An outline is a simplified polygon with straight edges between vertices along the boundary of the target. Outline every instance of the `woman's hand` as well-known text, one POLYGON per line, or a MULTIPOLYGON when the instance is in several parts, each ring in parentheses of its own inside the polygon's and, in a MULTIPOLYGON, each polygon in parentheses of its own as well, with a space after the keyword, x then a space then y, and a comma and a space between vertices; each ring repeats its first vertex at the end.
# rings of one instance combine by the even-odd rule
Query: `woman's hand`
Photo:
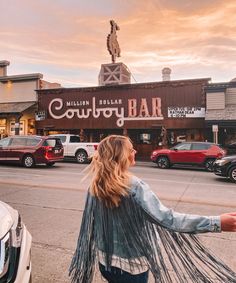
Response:
POLYGON ((221 230, 227 232, 225 231, 230 232, 236 232, 236 212, 232 212, 234 213, 228 213, 220 215, 221 223, 221 230))

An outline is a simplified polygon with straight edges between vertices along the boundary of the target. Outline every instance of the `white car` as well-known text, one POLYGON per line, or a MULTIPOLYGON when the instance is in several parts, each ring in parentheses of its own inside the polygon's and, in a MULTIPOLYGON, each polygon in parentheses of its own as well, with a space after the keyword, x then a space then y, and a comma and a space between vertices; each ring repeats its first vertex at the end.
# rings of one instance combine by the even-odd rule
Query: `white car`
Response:
POLYGON ((98 146, 99 143, 95 142, 81 142, 80 136, 71 134, 56 134, 50 136, 60 138, 64 148, 64 157, 67 158, 75 158, 78 163, 82 164, 86 163, 91 160, 91 158, 96 150, 98 146))
POLYGON ((28 283, 32 282, 31 275, 31 248, 32 238, 25 225, 22 223, 21 218, 17 210, 14 209, 5 203, 0 201, 0 282, 15 283, 28 283))

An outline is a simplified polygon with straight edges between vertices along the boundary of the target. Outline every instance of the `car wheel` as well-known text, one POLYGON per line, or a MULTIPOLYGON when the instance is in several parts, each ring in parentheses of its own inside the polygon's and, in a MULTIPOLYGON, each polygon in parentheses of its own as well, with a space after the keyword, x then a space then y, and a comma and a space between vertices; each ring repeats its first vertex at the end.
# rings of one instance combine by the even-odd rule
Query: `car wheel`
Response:
POLYGON ((45 164, 47 165, 45 166, 51 167, 56 163, 54 162, 50 162, 45 164))
POLYGON ((29 154, 25 155, 22 161, 23 166, 27 168, 31 168, 35 166, 35 162, 33 156, 29 154))
POLYGON ((82 164, 87 162, 88 158, 87 153, 84 151, 79 151, 76 153, 76 157, 77 163, 82 164))
POLYGON ((229 173, 229 177, 231 181, 236 183, 236 167, 232 167, 234 168, 230 169, 229 173))
POLYGON ((214 171, 213 170, 213 164, 215 160, 216 159, 207 159, 205 162, 205 169, 210 172, 214 171))
POLYGON ((170 167, 170 163, 168 158, 164 156, 160 156, 159 158, 158 156, 157 162, 157 166, 162 169, 166 169, 170 167))

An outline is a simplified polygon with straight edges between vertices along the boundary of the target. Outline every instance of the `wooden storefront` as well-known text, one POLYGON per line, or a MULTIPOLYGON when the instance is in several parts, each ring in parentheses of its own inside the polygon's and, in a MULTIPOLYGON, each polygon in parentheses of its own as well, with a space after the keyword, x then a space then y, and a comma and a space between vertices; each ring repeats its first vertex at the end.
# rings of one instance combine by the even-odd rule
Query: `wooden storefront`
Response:
POLYGON ((73 133, 82 135, 88 141, 99 141, 104 137, 110 134, 120 134, 129 135, 138 151, 137 158, 149 160, 150 152, 157 147, 165 147, 170 146, 181 140, 204 140, 204 129, 205 101, 204 86, 208 83, 209 79, 201 79, 133 84, 83 88, 68 88, 41 90, 37 90, 38 98, 38 110, 36 117, 36 126, 38 134, 51 134, 61 132, 73 133))

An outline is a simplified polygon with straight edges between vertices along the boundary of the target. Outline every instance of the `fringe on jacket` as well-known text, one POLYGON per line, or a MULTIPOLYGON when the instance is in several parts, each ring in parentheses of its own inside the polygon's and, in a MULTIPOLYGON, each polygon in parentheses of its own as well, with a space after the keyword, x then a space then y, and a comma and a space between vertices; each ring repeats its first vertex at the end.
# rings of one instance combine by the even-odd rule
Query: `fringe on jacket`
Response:
POLYGON ((130 259, 130 266, 132 269, 132 257, 144 257, 147 261, 139 263, 147 265, 155 280, 155 283, 215 283, 219 282, 224 283, 236 283, 236 273, 218 258, 201 243, 196 235, 176 232, 167 229, 152 222, 149 216, 138 204, 131 196, 122 199, 120 206, 117 208, 108 208, 95 198, 88 193, 76 250, 73 257, 69 270, 69 274, 72 283, 91 283, 94 276, 95 265, 98 259, 98 244, 102 239, 103 245, 103 251, 105 255, 106 268, 109 270, 114 249, 114 229, 118 229, 122 239, 122 244, 127 254, 127 259, 130 259))

